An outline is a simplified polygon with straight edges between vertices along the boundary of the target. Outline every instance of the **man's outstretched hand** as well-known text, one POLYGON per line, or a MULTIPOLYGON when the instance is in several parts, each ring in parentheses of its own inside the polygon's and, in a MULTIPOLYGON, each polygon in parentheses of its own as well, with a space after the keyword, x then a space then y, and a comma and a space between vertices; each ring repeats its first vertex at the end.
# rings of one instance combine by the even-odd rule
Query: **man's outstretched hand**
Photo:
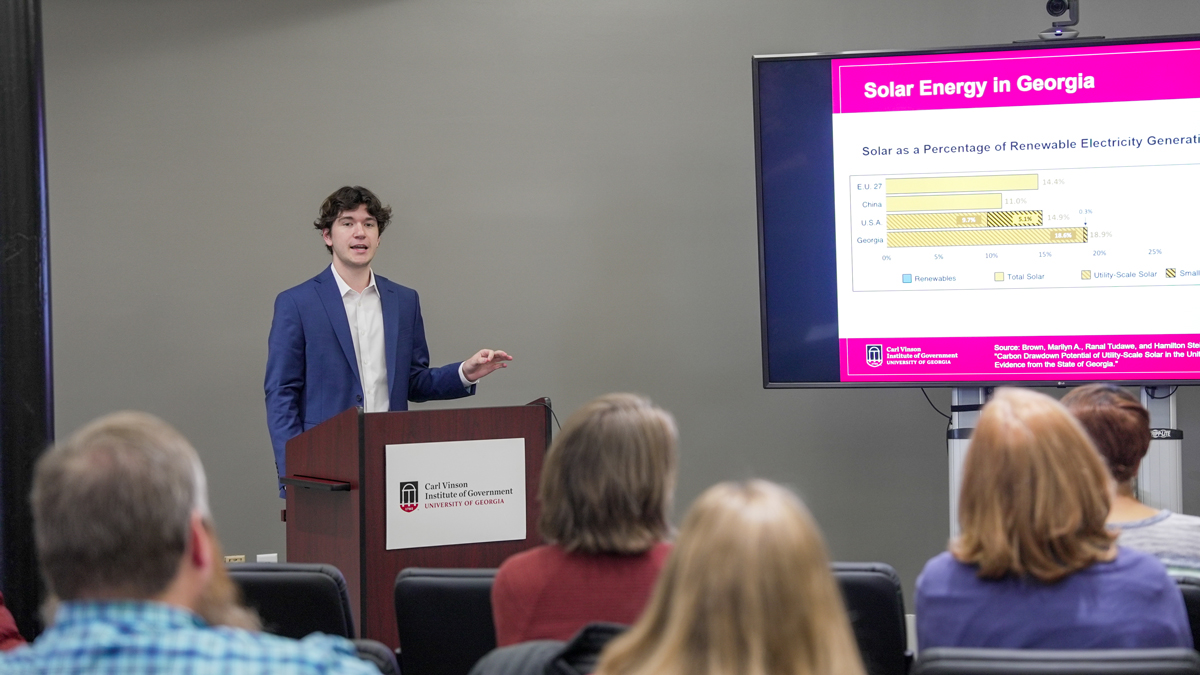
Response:
POLYGON ((482 349, 463 362, 463 374, 469 381, 474 382, 498 369, 507 368, 507 362, 514 359, 505 352, 500 350, 482 349))

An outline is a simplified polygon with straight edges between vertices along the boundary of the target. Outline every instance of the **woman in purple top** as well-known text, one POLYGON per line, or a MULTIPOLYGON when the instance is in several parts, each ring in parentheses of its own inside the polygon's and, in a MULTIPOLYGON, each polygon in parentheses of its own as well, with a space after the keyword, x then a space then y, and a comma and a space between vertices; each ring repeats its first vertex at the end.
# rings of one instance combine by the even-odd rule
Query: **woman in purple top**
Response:
POLYGON ((948 551, 930 560, 917 581, 916 614, 919 647, 975 647, 1055 649, 1192 647, 1190 628, 1181 595, 1159 561, 1146 554, 1116 546, 1104 523, 1111 504, 1106 467, 1079 423, 1055 400, 1029 390, 1001 389, 981 413, 964 466, 959 505, 960 536, 952 541, 948 551))

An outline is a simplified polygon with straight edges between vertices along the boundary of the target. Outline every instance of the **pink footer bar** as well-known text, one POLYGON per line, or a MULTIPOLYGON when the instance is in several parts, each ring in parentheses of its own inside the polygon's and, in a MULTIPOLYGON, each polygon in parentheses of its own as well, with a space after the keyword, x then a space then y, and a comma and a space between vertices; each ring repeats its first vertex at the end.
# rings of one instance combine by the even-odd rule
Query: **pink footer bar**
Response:
POLYGON ((1130 335, 903 338, 841 338, 841 379, 845 382, 902 382, 1040 380, 1181 380, 1200 379, 1200 334, 1172 334, 1168 335, 1130 335))

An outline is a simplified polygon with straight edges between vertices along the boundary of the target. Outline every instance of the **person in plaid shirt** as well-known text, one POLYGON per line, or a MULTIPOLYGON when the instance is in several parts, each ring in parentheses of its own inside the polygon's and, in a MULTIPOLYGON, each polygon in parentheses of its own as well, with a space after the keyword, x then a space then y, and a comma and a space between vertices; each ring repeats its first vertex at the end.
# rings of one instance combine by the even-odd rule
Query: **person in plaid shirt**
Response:
POLYGON ((353 642, 317 633, 299 641, 257 632, 257 618, 239 603, 237 591, 225 571, 209 509, 205 474, 195 450, 181 434, 161 420, 145 413, 125 412, 105 416, 85 426, 70 439, 46 452, 36 466, 32 496, 35 536, 42 571, 51 594, 54 622, 33 644, 0 655, 0 673, 211 673, 236 674, 279 673, 378 674, 374 665, 357 658, 353 642))

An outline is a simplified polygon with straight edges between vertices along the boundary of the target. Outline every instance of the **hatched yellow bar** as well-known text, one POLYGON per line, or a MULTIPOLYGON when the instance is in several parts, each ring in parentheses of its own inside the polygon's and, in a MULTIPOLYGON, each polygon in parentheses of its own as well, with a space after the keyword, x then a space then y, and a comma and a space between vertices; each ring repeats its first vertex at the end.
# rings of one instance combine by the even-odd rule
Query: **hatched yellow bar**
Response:
POLYGON ((963 230, 941 231, 903 232, 888 231, 887 236, 887 247, 986 246, 1033 244, 1071 244, 1086 243, 1088 239, 1087 227, 1069 228, 1027 229, 1015 230, 963 230))
POLYGON ((996 211, 984 212, 925 213, 904 213, 887 215, 887 230, 962 228, 1007 227, 1029 227, 1042 225, 1043 219, 1041 211, 996 211))
POLYGON ((920 178, 886 178, 886 195, 896 194, 936 193, 1034 190, 1038 188, 1038 174, 1015 174, 1013 175, 928 177, 920 178))
POLYGON ((936 195, 890 196, 886 197, 886 212, 931 211, 961 211, 983 209, 999 209, 1002 205, 1002 193, 984 193, 982 194, 950 194, 936 195))

